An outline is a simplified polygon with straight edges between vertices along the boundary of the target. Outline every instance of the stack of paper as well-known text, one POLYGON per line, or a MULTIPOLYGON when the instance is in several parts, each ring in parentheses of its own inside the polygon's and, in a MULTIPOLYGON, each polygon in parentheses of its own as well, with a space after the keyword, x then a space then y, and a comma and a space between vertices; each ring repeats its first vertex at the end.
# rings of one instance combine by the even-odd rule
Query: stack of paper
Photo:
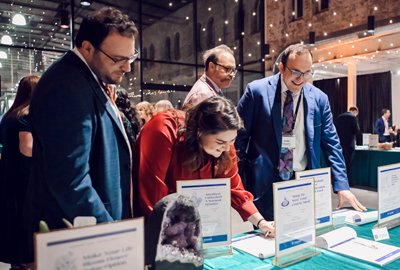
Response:
POLYGON ((258 233, 256 234, 252 234, 232 239, 232 244, 234 248, 241 250, 249 254, 259 258, 264 259, 275 255, 275 238, 266 237, 262 234, 258 233))
POLYGON ((341 228, 322 235, 316 238, 316 242, 320 248, 323 248, 338 253, 365 261, 383 266, 384 265, 398 259, 400 256, 400 248, 393 246, 357 237, 357 234, 355 230, 349 227, 343 227, 341 228))

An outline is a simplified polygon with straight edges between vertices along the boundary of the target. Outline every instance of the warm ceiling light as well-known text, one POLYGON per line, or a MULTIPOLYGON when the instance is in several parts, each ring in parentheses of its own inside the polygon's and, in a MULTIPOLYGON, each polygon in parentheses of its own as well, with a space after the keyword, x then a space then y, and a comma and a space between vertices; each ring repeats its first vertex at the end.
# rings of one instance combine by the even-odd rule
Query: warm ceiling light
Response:
POLYGON ((2 51, 0 51, 0 59, 7 59, 8 58, 6 52, 2 51))
POLYGON ((26 25, 26 21, 23 15, 19 14, 17 14, 13 16, 12 20, 12 24, 19 25, 21 26, 26 25))
POLYGON ((91 4, 90 0, 81 0, 80 4, 83 6, 87 7, 91 5, 91 4))
POLYGON ((61 10, 61 28, 68 28, 69 26, 69 22, 68 18, 69 14, 67 10, 61 10))
POLYGON ((10 45, 12 44, 12 40, 10 36, 9 35, 5 35, 1 38, 0 42, 1 44, 10 45))

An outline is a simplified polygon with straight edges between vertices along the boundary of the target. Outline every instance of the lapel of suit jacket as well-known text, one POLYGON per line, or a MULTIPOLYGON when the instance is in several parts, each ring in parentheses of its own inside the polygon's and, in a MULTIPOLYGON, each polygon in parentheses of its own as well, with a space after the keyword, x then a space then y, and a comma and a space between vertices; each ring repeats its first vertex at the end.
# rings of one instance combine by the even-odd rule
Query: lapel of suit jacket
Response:
POLYGON ((78 68, 82 70, 88 79, 93 91, 95 92, 96 96, 100 99, 101 103, 105 106, 106 110, 111 118, 112 118, 114 122, 118 127, 124 138, 125 136, 121 124, 118 118, 115 113, 115 112, 100 86, 96 79, 95 79, 87 65, 74 53, 74 52, 70 51, 63 57, 67 57, 76 64, 78 68))
POLYGON ((310 84, 307 83, 303 88, 304 94, 304 116, 305 134, 306 136, 305 141, 307 145, 306 146, 306 151, 307 155, 308 165, 310 168, 312 162, 311 158, 311 154, 310 150, 312 149, 314 134, 314 113, 316 105, 315 99, 315 95, 310 84))
POLYGON ((268 98, 270 103, 271 113, 273 123, 279 149, 281 149, 282 139, 282 127, 281 104, 281 82, 280 75, 275 75, 269 82, 270 85, 267 89, 268 98))

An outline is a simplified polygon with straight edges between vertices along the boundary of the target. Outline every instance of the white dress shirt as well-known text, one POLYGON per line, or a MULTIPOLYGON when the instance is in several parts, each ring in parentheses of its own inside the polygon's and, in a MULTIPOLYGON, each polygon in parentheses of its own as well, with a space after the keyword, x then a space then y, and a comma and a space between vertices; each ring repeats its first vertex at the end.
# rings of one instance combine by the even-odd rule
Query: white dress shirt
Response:
POLYGON ((390 134, 389 130, 388 119, 385 119, 382 115, 382 118, 384 122, 385 129, 383 135, 384 136, 389 136, 390 134))
MULTIPOLYGON (((307 163, 306 149, 305 132, 304 107, 304 94, 300 102, 296 119, 296 122, 293 131, 293 135, 295 135, 295 148, 293 152, 293 171, 302 171, 306 169, 307 163)), ((283 81, 281 75, 281 117, 283 117, 283 109, 285 100, 287 95, 286 91, 289 90, 283 81)), ((292 94, 293 100, 293 114, 295 114, 297 107, 298 101, 301 91, 292 94)))

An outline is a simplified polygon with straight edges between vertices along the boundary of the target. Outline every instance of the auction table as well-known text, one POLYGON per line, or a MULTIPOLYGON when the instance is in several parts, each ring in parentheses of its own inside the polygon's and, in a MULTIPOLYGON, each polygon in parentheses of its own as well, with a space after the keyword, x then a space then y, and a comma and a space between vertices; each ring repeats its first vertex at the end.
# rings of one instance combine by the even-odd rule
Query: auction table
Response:
MULTIPOLYGON (((356 270, 365 269, 387 269, 400 270, 400 259, 381 267, 381 266, 362 261, 321 249, 321 254, 283 268, 282 269, 299 270, 314 270, 331 269, 352 269, 356 270)), ((260 259, 239 250, 233 249, 234 254, 229 256, 217 257, 205 259, 204 265, 204 269, 208 269, 251 270, 255 269, 259 270, 272 269, 276 270, 281 269, 271 264, 273 257, 265 259, 260 259)), ((356 230, 358 238, 359 237, 363 238, 374 241, 371 230, 372 226, 376 224, 376 222, 359 226, 346 225, 356 230)), ((381 241, 379 242, 400 247, 400 227, 398 227, 393 229, 389 230, 390 239, 381 241)), ((245 235, 244 233, 233 237, 234 238, 245 235)))
MULTIPOLYGON (((391 150, 370 150, 365 147, 361 147, 357 146, 355 151, 354 156, 352 167, 349 176, 348 174, 349 183, 353 185, 377 188, 377 168, 380 166, 390 165, 393 164, 400 163, 400 148, 396 148, 391 150)), ((324 159, 322 151, 321 152, 321 159, 320 157, 321 167, 323 168, 327 167, 326 163, 324 159)))

